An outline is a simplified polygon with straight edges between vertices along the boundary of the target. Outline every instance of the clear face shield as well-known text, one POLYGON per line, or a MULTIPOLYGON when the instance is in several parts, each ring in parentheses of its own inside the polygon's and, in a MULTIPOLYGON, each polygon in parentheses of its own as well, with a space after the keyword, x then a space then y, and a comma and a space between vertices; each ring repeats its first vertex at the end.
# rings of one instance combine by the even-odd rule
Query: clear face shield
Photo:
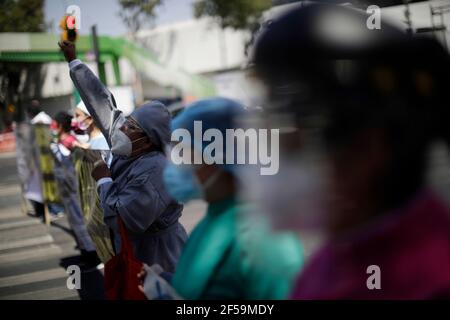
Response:
POLYGON ((272 159, 278 159, 278 170, 269 174, 262 174, 263 164, 245 166, 241 172, 244 198, 256 207, 255 214, 263 214, 270 222, 274 229, 283 230, 294 230, 321 231, 326 224, 326 215, 330 197, 328 176, 329 168, 325 151, 325 144, 323 140, 324 120, 319 113, 304 113, 300 110, 313 107, 302 104, 298 97, 298 90, 304 90, 297 84, 290 84, 273 89, 271 94, 266 94, 262 112, 254 113, 250 118, 251 126, 262 130, 277 131, 276 139, 268 139, 269 146, 262 146, 260 140, 259 151, 263 148, 279 155, 271 154, 272 159), (274 144, 278 145, 275 149, 274 144))

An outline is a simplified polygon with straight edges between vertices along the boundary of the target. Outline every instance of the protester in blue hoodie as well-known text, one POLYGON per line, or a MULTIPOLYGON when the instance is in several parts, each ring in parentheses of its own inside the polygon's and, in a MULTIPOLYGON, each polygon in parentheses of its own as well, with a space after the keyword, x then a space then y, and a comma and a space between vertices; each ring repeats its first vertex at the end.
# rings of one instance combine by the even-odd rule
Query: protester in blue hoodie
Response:
POLYGON ((105 223, 113 230, 115 250, 120 250, 120 239, 117 216, 121 217, 129 234, 136 258, 149 265, 157 263, 169 272, 173 272, 177 261, 187 237, 185 230, 178 221, 182 213, 183 206, 171 197, 164 186, 162 175, 166 162, 164 151, 170 140, 170 115, 167 109, 162 103, 152 102, 139 107, 127 118, 117 109, 113 96, 88 67, 76 58, 74 45, 65 41, 60 46, 69 64, 71 78, 90 114, 102 132, 111 148, 113 158, 109 168, 105 162, 98 163, 91 174, 97 182, 101 202, 104 212, 105 223))

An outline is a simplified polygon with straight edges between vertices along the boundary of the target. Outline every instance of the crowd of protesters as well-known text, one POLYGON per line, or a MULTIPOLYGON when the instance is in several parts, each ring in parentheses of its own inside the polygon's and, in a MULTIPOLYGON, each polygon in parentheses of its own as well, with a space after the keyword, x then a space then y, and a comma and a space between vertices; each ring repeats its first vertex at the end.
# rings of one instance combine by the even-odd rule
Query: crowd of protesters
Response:
MULTIPOLYGON (((58 43, 67 61, 71 78, 82 99, 75 110, 75 118, 66 113, 57 114, 51 127, 55 139, 50 148, 55 160, 55 175, 64 208, 87 267, 104 268, 106 296, 111 299, 424 299, 450 298, 450 211, 448 205, 427 183, 428 153, 435 142, 450 143, 447 87, 450 82, 450 61, 448 53, 437 41, 403 32, 383 20, 380 30, 371 30, 366 27, 367 14, 350 8, 323 4, 294 8, 275 19, 258 34, 251 52, 251 72, 265 89, 264 101, 257 111, 236 101, 219 97, 195 101, 173 118, 162 103, 155 101, 145 104, 126 117, 116 106, 114 97, 91 70, 77 58, 74 43, 58 43), (263 176, 251 165, 238 165, 224 161, 228 150, 214 156, 215 162, 176 165, 170 157, 172 131, 181 129, 190 134, 191 141, 181 141, 191 149, 192 157, 203 156, 207 145, 196 139, 194 122, 201 121, 204 131, 211 129, 223 134, 230 129, 279 129, 279 173, 263 176), (111 234, 112 258, 100 260, 86 226, 77 192, 78 184, 70 155, 74 148, 101 150, 91 174, 96 184, 104 225, 111 234), (208 204, 205 215, 189 236, 179 221, 185 204, 194 199, 202 199, 208 204), (324 243, 310 256, 303 254, 302 234, 311 232, 323 234, 324 243), (376 266, 381 273, 382 287, 368 285, 369 266, 376 266), (87 134, 87 141, 76 137, 77 132, 87 134)), ((40 183, 32 170, 25 189, 38 214, 42 214, 42 198, 32 188, 40 183)), ((50 124, 51 120, 36 104, 29 109, 30 121, 50 124)))

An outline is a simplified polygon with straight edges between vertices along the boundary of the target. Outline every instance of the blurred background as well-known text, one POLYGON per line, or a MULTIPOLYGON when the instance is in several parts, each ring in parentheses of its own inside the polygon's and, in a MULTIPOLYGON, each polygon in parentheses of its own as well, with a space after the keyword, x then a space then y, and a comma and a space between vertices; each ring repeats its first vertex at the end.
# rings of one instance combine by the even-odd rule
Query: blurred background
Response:
MULTIPOLYGON (((76 42, 79 56, 108 84, 126 114, 147 100, 158 99, 166 103, 175 111, 182 108, 185 103, 202 97, 218 95, 236 99, 248 106, 257 103, 257 90, 252 90, 252 84, 246 72, 252 39, 262 25, 281 12, 293 6, 301 5, 309 1, 255 0, 150 0, 146 1, 120 0, 101 0, 97 1, 81 0, 3 0, 0 5, 0 132, 10 131, 12 122, 23 120, 24 108, 33 99, 38 99, 46 112, 52 116, 60 110, 69 110, 79 100, 70 80, 66 65, 56 43, 63 37, 67 37, 67 30, 60 26, 71 4, 80 8, 80 29, 76 30, 76 42), (96 40, 94 45, 94 26, 96 40)), ((444 0, 418 1, 392 0, 362 1, 340 1, 366 11, 368 4, 380 5, 383 18, 387 17, 403 27, 417 33, 427 33, 439 39, 448 47, 449 37, 447 27, 450 20, 450 1, 444 0)))

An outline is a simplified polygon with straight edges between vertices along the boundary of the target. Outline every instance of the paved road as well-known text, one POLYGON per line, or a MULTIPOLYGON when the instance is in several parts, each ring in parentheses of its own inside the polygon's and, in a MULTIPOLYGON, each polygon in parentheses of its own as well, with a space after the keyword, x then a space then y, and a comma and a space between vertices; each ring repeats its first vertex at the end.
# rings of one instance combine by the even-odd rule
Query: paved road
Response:
POLYGON ((71 255, 76 256, 75 243, 71 235, 59 228, 45 226, 39 219, 28 217, 21 212, 20 187, 18 182, 15 158, 14 154, 1 154, 0 159, 0 299, 75 299, 79 297, 77 291, 68 290, 66 286, 67 275, 64 268, 60 266, 62 259, 71 255))
MULTIPOLYGON (((79 261, 79 253, 75 247, 75 242, 65 217, 56 221, 49 227, 45 226, 39 219, 30 217, 21 212, 20 186, 18 180, 14 153, 0 155, 0 299, 49 299, 103 299, 103 281, 101 273, 96 271, 81 275, 81 290, 69 290, 66 285, 68 275, 65 268, 79 261)), ((204 202, 194 202, 185 208, 182 222, 190 232, 202 215, 205 210, 204 202)))

